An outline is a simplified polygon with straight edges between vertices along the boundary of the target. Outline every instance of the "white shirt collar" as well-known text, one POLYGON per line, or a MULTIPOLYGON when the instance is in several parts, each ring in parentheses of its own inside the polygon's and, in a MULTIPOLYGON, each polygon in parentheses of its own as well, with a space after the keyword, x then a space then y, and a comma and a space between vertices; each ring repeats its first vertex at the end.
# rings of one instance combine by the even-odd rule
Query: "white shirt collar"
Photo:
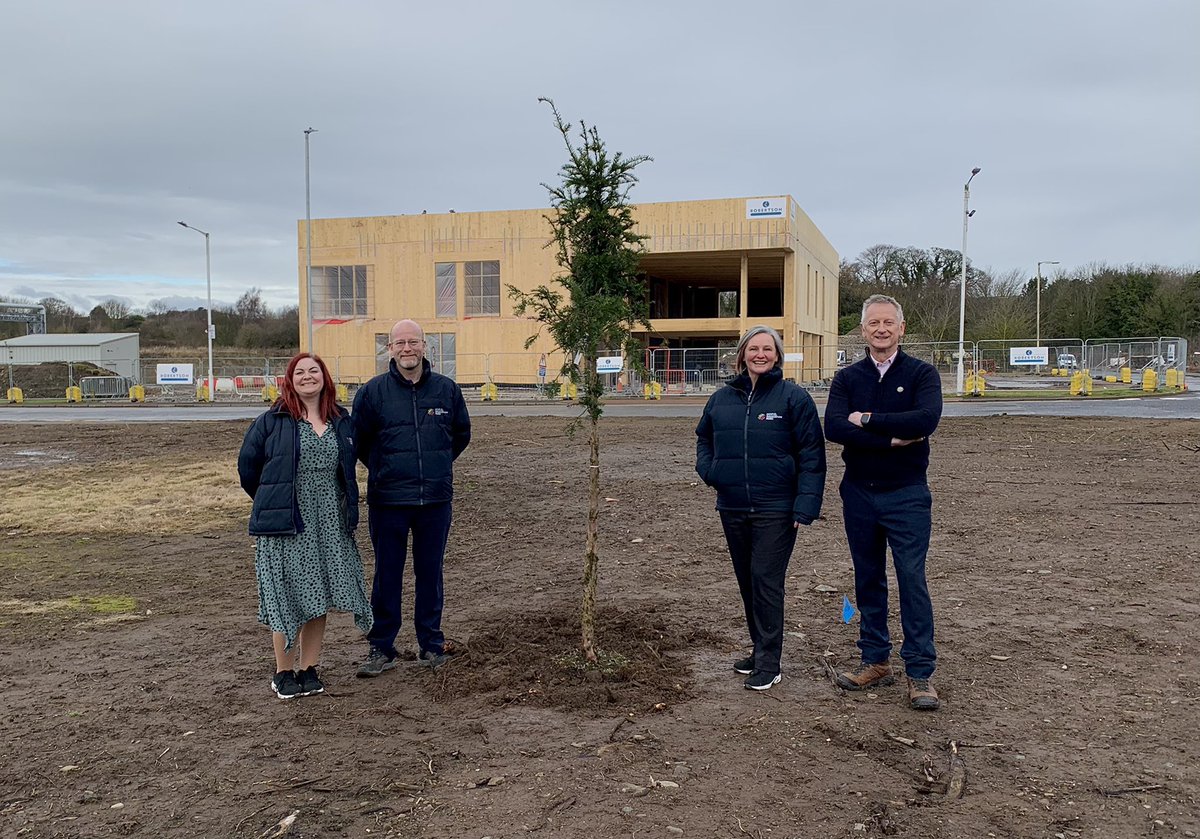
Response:
POLYGON ((873 356, 872 359, 879 373, 881 380, 893 363, 898 353, 898 350, 891 354, 888 358, 883 361, 876 361, 873 356))

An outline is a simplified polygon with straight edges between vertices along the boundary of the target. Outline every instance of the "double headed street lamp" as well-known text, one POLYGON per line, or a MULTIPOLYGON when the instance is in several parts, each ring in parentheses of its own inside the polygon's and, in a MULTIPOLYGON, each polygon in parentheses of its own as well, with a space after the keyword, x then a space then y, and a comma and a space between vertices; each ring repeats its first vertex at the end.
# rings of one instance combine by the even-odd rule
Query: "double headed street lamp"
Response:
POLYGON ((1036 301, 1036 338, 1035 343, 1037 347, 1041 348, 1040 335, 1040 297, 1042 282, 1041 266, 1046 264, 1053 265, 1060 265, 1059 261, 1037 261, 1037 268, 1036 301))
POLYGON ((210 257, 210 234, 192 226, 183 221, 179 221, 178 225, 204 235, 205 241, 207 300, 207 341, 208 363, 207 377, 208 389, 208 401, 214 401, 216 386, 213 377, 213 349, 214 329, 212 319, 211 266, 210 257))
POLYGON ((972 179, 981 171, 981 167, 976 167, 971 170, 971 174, 964 186, 963 213, 963 229, 961 257, 962 261, 960 293, 960 309, 957 370, 956 377, 956 393, 960 396, 964 394, 964 340, 965 310, 967 279, 967 265, 966 248, 968 225, 968 221, 974 211, 969 210, 969 185, 972 179))

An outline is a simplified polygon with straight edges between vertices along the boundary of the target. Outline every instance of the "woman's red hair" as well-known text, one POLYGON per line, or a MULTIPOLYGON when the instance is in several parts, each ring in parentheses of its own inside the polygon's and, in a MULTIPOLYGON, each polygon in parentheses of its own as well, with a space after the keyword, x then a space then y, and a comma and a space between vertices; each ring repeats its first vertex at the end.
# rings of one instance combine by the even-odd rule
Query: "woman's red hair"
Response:
POLYGON ((280 407, 297 420, 305 417, 304 406, 295 390, 293 377, 296 368, 303 359, 311 359, 317 363, 321 371, 323 379, 323 386, 319 396, 318 406, 321 421, 328 422, 338 415, 339 410, 336 401, 336 389, 326 365, 320 357, 311 353, 301 352, 292 357, 287 366, 285 375, 280 383, 280 395, 275 403, 275 407, 280 407))

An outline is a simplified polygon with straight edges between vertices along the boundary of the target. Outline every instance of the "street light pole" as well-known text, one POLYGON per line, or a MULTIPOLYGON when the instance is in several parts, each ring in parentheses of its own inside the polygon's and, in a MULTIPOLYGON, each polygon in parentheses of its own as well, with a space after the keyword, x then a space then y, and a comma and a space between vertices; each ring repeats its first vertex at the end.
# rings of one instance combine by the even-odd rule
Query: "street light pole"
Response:
POLYGON ((310 164, 310 135, 317 130, 310 127, 303 132, 305 136, 305 190, 306 212, 306 284, 307 347, 309 353, 315 352, 313 326, 313 311, 311 242, 310 164))
POLYGON ((960 306, 958 352, 958 358, 956 378, 956 393, 960 396, 964 394, 964 336, 967 275, 967 264, 966 249, 968 225, 968 221, 973 212, 969 210, 969 185, 972 179, 981 171, 981 167, 976 167, 971 170, 971 174, 964 186, 963 211, 963 229, 961 259, 962 259, 960 292, 960 306))
POLYGON ((178 224, 203 235, 205 239, 207 301, 207 345, 208 365, 207 370, 208 398, 209 402, 215 401, 216 382, 213 378, 213 345, 214 331, 212 319, 211 263, 210 256, 210 233, 191 226, 182 220, 178 224))
POLYGON ((1035 343, 1038 348, 1041 348, 1040 335, 1040 296, 1042 283, 1041 266, 1045 264, 1058 265, 1059 261, 1038 261, 1037 266, 1036 307, 1036 336, 1035 343))

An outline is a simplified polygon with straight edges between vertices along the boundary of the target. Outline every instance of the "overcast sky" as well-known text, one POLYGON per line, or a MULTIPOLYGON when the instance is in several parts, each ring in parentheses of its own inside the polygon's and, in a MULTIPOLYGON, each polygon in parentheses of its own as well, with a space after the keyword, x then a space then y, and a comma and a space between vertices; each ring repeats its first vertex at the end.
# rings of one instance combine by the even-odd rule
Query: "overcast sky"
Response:
POLYGON ((590 121, 614 150, 651 156, 631 197, 640 202, 792 194, 845 259, 876 243, 961 248, 963 185, 975 165, 968 257, 991 272, 1033 271, 1038 260, 1059 260, 1067 271, 1095 262, 1196 266, 1200 261, 1200 5, 1196 0, 1010 0, 1000 3, 817 0, 749 3, 682 0, 507 2, 383 2, 43 0, 8 4, 0 26, 0 297, 61 297, 83 311, 110 295, 134 304, 204 305, 204 238, 175 224, 179 219, 211 233, 213 298, 221 306, 256 285, 272 307, 297 302, 297 221, 304 218, 304 129, 312 125, 312 213, 314 218, 541 207, 565 155, 541 96, 553 97, 567 119, 590 121))

